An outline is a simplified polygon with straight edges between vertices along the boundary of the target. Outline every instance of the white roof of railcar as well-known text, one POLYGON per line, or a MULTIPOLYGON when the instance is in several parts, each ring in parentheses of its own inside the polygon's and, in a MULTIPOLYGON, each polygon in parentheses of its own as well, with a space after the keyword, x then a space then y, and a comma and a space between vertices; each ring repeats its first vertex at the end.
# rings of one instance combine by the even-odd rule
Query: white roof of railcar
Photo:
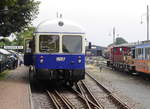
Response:
POLYGON ((66 33, 79 34, 83 34, 85 33, 82 27, 79 25, 71 21, 62 19, 57 19, 53 20, 47 20, 42 22, 38 25, 36 30, 35 33, 61 33, 68 34, 66 33))

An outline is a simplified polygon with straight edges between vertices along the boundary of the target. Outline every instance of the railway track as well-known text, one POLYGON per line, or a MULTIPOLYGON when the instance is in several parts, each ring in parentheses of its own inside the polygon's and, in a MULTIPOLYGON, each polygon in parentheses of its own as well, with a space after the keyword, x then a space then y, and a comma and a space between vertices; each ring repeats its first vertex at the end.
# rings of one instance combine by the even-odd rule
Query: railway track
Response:
POLYGON ((48 95, 51 99, 53 103, 55 108, 58 109, 75 109, 75 107, 64 95, 60 93, 56 90, 52 91, 51 92, 47 90, 48 91, 46 91, 48 95))
POLYGON ((92 81, 95 82, 95 87, 97 85, 100 89, 101 90, 101 94, 103 94, 101 98, 99 95, 99 98, 102 99, 98 101, 102 104, 104 105, 102 106, 106 109, 112 108, 121 109, 133 109, 130 107, 125 103, 115 94, 106 88, 105 86, 100 83, 92 76, 88 73, 85 74, 88 76, 86 77, 91 79, 91 82, 89 79, 88 80, 88 81, 86 79, 87 84, 91 84, 89 82, 89 80, 91 83, 92 81), (103 99, 107 100, 107 104, 102 101, 103 99), (109 104, 110 106, 111 107, 108 106, 109 104))
POLYGON ((32 91, 32 96, 34 107, 34 109, 40 108, 41 109, 50 109, 48 108, 57 109, 132 109, 125 103, 116 95, 110 91, 104 86, 101 84, 95 79, 90 75, 87 72, 86 75, 86 79, 77 83, 74 87, 70 88, 71 87, 55 88, 47 88, 49 89, 43 88, 44 89, 40 88, 42 90, 40 91, 32 91))
MULTIPOLYGON (((65 92, 58 90, 60 91, 56 91, 56 90, 52 92, 48 91, 47 92, 54 105, 55 108, 58 109, 104 109, 100 107, 92 101, 87 98, 84 94, 82 89, 80 91, 80 92, 73 88, 71 89, 69 88, 67 92, 63 93, 65 92), (73 98, 71 97, 71 98, 68 96, 74 96, 73 98)), ((78 85, 80 88, 81 88, 80 86, 78 85)))
POLYGON ((34 104, 34 109, 40 108, 43 109, 53 108, 56 109, 102 109, 98 107, 97 104, 94 103, 90 100, 86 98, 83 94, 83 92, 79 91, 75 88, 71 88, 67 87, 66 89, 62 88, 58 89, 44 90, 46 91, 34 92, 32 90, 32 97, 34 104))

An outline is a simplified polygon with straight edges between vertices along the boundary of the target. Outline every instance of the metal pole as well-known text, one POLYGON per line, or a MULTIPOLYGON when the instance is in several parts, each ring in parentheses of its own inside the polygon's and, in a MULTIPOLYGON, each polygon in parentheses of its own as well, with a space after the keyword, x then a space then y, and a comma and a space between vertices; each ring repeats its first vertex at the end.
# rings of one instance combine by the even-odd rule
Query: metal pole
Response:
POLYGON ((58 19, 58 12, 56 12, 56 16, 58 19))
POLYGON ((147 40, 149 40, 149 6, 147 4, 147 40))
POLYGON ((115 27, 113 27, 113 45, 115 42, 115 27))

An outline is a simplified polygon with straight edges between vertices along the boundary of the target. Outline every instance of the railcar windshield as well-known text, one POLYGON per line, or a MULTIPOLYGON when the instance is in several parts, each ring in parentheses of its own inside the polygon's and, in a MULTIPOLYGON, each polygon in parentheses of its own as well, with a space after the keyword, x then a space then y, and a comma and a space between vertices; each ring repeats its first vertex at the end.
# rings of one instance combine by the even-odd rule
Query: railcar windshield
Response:
POLYGON ((81 53, 82 51, 82 37, 78 35, 64 35, 62 41, 63 47, 62 48, 64 53, 81 53))
POLYGON ((57 35, 40 35, 39 40, 39 48, 40 52, 45 53, 54 53, 59 52, 59 36, 57 35))

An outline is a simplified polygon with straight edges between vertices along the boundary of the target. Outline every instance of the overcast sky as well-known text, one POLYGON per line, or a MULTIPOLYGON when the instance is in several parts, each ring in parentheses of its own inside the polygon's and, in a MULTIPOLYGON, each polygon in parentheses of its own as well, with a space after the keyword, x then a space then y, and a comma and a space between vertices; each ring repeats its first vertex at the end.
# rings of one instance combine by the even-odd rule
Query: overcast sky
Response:
POLYGON ((33 21, 34 26, 36 26, 42 21, 46 19, 55 19, 56 17, 56 12, 59 12, 63 14, 63 18, 66 19, 77 22, 79 24, 84 28, 87 36, 88 41, 90 41, 94 44, 103 46, 107 46, 108 44, 112 43, 113 40, 112 35, 112 30, 114 26, 116 29, 116 34, 118 34, 129 42, 135 42, 139 40, 146 40, 146 8, 147 4, 150 5, 150 0, 35 0, 37 1, 41 1, 41 3, 39 9, 39 14, 37 18, 33 21), (143 24, 140 24, 141 20, 141 16, 143 16, 143 24))

